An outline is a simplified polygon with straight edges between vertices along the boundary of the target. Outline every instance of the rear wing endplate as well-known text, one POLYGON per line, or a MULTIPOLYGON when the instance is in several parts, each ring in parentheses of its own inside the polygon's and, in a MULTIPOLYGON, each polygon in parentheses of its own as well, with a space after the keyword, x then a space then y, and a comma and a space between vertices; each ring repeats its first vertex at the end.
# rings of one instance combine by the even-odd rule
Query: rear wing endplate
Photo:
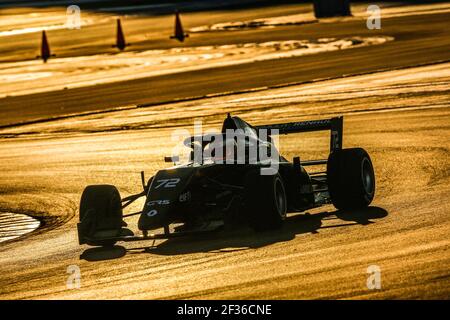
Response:
POLYGON ((267 129, 271 135, 270 130, 278 130, 278 134, 286 134, 307 132, 331 130, 330 141, 330 152, 342 149, 343 131, 343 116, 335 117, 328 119, 286 123, 256 126, 254 127, 256 130, 267 129))

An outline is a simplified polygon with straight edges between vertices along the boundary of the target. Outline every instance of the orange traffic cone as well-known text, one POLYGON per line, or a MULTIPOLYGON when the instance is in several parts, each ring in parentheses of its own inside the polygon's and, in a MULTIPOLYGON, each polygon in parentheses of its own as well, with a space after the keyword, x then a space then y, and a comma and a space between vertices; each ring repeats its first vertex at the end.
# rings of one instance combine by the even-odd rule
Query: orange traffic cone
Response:
POLYGON ((120 19, 117 19, 117 26, 116 41, 116 45, 112 46, 117 48, 122 51, 123 50, 128 46, 130 45, 130 43, 126 43, 124 34, 122 28, 120 19))
POLYGON ((180 40, 178 41, 183 42, 185 38, 189 37, 190 36, 186 33, 184 33, 183 27, 181 21, 178 11, 175 11, 175 22, 174 35, 173 35, 169 38, 180 40))
POLYGON ((53 54, 51 54, 50 47, 47 38, 45 30, 42 31, 42 32, 41 51, 41 55, 36 57, 42 59, 45 64, 49 58, 56 56, 53 54))

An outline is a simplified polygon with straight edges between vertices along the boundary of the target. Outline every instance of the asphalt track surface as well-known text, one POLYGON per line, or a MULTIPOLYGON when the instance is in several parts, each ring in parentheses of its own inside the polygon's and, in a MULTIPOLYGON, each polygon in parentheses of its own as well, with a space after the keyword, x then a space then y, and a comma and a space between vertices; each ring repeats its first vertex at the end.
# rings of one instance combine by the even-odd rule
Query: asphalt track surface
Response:
MULTIPOLYGON (((449 12, 431 15, 384 18, 382 30, 367 30, 365 20, 357 19, 341 22, 338 27, 333 23, 308 24, 300 26, 295 26, 232 32, 194 34, 186 45, 191 46, 304 39, 333 38, 341 38, 355 36, 392 36, 396 40, 381 46, 354 49, 350 55, 338 52, 252 63, 228 67, 223 67, 128 81, 85 88, 69 89, 20 97, 0 98, 0 107, 2 114, 0 125, 5 125, 73 113, 106 109, 133 104, 145 104, 223 92, 241 90, 292 82, 308 81, 321 78, 335 77, 343 75, 414 65, 449 59, 450 38, 448 36, 448 24, 449 12)), ((90 47, 86 45, 79 49, 74 47, 73 51, 82 54, 92 53, 90 47)), ((111 32, 110 27, 101 29, 106 38, 111 32)), ((168 46, 166 39, 160 39, 160 49, 168 46)), ((94 28, 92 37, 99 37, 98 30, 94 28)), ((28 42, 36 45, 36 40, 27 38, 28 42)), ((296 12, 292 7, 289 12, 280 11, 286 14, 296 12)), ((62 38, 68 37, 60 30, 62 38)), ((90 33, 88 26, 83 33, 90 33)), ((147 48, 154 48, 153 41, 147 48)), ((56 41, 54 52, 58 50, 56 41)), ((168 29, 164 34, 171 34, 168 29)), ((269 14, 275 15, 279 10, 269 14)))
MULTIPOLYGON (((4 99, 1 105, 3 124, 62 114, 50 107, 64 100, 68 110, 75 112, 139 103, 234 90, 359 73, 371 74, 243 94, 192 101, 2 129, 0 149, 0 211, 27 213, 41 220, 43 226, 26 237, 0 245, 0 299, 59 298, 91 299, 114 298, 257 298, 370 298, 448 298, 450 294, 449 214, 450 178, 450 112, 448 63, 432 63, 449 59, 449 39, 445 29, 448 15, 438 14, 387 19, 380 34, 394 36, 396 40, 381 46, 240 66, 144 80, 71 90, 64 97, 58 92, 4 99), (377 177, 377 194, 372 206, 363 212, 338 212, 331 206, 289 217, 281 231, 257 234, 245 228, 205 238, 168 240, 155 243, 143 242, 120 245, 111 250, 78 246, 76 237, 77 207, 82 188, 88 184, 108 183, 117 185, 122 194, 140 191, 139 170, 145 170, 148 176, 166 165, 160 159, 172 151, 171 136, 175 128, 191 128, 194 118, 201 118, 208 127, 218 127, 226 112, 232 112, 255 124, 329 117, 338 114, 345 115, 344 147, 363 146, 371 154, 377 177), (367 268, 372 265, 380 266, 382 290, 369 290, 366 285, 367 268), (67 288, 68 268, 74 265, 81 269, 81 289, 67 288), (377 69, 395 68, 401 70, 373 73, 377 69), (405 69, 401 67, 431 63, 427 66, 405 69), (128 122, 127 127, 121 128, 120 122, 128 122)), ((280 140, 280 148, 289 158, 299 154, 304 160, 324 156, 329 138, 321 134, 283 136, 280 140)), ((233 33, 230 37, 289 38, 310 26, 233 33)), ((369 31, 351 21, 339 23, 339 29, 331 23, 314 29, 314 36, 319 33, 363 34, 369 31)))

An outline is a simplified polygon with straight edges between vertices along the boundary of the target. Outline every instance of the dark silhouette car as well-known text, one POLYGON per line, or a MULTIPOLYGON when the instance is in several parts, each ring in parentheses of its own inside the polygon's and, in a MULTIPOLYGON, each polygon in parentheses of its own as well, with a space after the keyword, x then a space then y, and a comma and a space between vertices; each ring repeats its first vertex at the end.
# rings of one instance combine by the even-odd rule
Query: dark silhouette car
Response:
MULTIPOLYGON (((213 231, 236 224, 246 224, 258 232, 280 228, 288 212, 300 212, 331 203, 338 209, 344 210, 368 207, 375 196, 375 177, 371 160, 367 152, 361 148, 342 149, 343 116, 329 119, 256 126, 252 126, 240 118, 228 115, 219 133, 187 137, 183 143, 190 151, 186 162, 157 172, 147 183, 141 171, 143 192, 122 199, 116 187, 111 185, 94 185, 86 187, 81 198, 78 228, 79 243, 97 246, 108 246, 120 241, 130 241, 166 238, 213 231), (303 161, 296 157, 289 161, 277 152, 273 139, 274 135, 314 131, 330 130, 330 151, 327 159, 303 161), (139 214, 138 229, 142 231, 142 235, 136 235, 127 228, 123 218, 139 214), (143 211, 123 215, 123 210, 140 197, 146 197, 143 211), (326 164, 326 172, 308 172, 304 167, 312 167, 326 164), (156 232, 157 228, 165 231, 156 232)), ((178 157, 166 157, 166 162, 179 162, 178 157)))

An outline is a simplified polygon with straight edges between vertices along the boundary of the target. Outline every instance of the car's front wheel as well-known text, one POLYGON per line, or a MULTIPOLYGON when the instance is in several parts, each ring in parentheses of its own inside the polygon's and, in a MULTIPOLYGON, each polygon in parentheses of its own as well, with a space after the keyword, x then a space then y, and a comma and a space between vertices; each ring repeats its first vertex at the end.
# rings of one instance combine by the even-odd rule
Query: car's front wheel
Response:
POLYGON ((86 243, 95 246, 112 246, 117 242, 114 240, 107 239, 119 236, 122 226, 123 216, 121 202, 121 198, 118 189, 111 185, 92 185, 85 188, 81 197, 80 206, 78 230, 79 242, 81 244, 86 243))

